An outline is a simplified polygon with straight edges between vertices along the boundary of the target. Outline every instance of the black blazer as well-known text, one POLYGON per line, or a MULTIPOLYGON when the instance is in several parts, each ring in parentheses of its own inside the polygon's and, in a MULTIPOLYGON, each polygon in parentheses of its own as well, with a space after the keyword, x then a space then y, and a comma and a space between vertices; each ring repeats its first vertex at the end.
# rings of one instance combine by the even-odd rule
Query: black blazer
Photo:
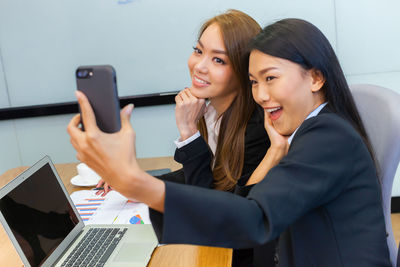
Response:
MULTIPOLYGON (((183 147, 175 151, 174 159, 183 165, 183 168, 173 172, 158 176, 159 179, 167 181, 190 184, 203 187, 213 188, 213 177, 211 165, 212 156, 212 152, 203 138, 197 138, 197 139, 183 147)), ((252 173, 266 154, 266 152, 270 145, 269 139, 264 127, 264 121, 263 112, 261 108, 257 106, 248 122, 245 133, 244 163, 241 176, 243 177, 240 182, 241 184, 246 183, 243 179, 248 179, 247 175, 252 173)))
MULTIPOLYGON (((183 147, 175 150, 175 160, 183 165, 182 169, 157 177, 163 180, 178 183, 182 183, 209 188, 214 188, 214 180, 211 166, 211 162, 213 155, 207 144, 203 138, 198 138, 183 147)), ((245 135, 244 162, 241 178, 238 182, 238 186, 235 187, 234 192, 243 196, 247 196, 248 190, 239 190, 247 181, 251 174, 255 169, 263 158, 270 145, 269 139, 264 127, 264 123, 263 110, 257 105, 247 125, 245 135)), ((233 258, 232 262, 234 267, 242 267, 253 266, 253 249, 239 249, 233 251, 233 258)), ((150 217, 155 231, 160 238, 162 234, 163 216, 162 214, 150 209, 150 217)), ((271 242, 265 250, 264 248, 264 253, 269 253, 264 257, 268 258, 268 262, 273 263, 275 244, 271 242)))
MULTIPOLYGON (((348 122, 331 112, 325 107, 320 114, 307 120, 300 126, 293 139, 288 153, 277 166, 271 169, 264 179, 253 187, 246 198, 230 193, 174 183, 166 182, 165 208, 162 235, 159 240, 163 243, 184 243, 239 248, 249 248, 261 245, 278 237, 277 265, 284 267, 319 266, 323 267, 354 266, 390 266, 380 188, 374 164, 368 151, 360 136, 348 122)), ((263 258, 259 255, 256 264, 264 265, 263 258)))

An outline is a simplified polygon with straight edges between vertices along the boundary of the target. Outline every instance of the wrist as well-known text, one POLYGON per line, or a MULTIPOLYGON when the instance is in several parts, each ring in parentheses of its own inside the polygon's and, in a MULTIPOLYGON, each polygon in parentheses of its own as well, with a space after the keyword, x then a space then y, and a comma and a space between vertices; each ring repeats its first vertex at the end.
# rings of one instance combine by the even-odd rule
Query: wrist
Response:
POLYGON ((180 134, 181 140, 179 141, 183 141, 191 137, 192 136, 198 131, 197 126, 193 125, 191 126, 185 127, 185 129, 180 129, 180 134))
POLYGON ((270 158, 271 161, 274 165, 279 163, 280 160, 286 155, 286 151, 287 151, 285 147, 280 146, 276 147, 277 146, 271 146, 267 151, 266 157, 270 158))
POLYGON ((138 167, 132 167, 128 173, 124 177, 126 182, 123 187, 119 192, 129 199, 134 199, 138 201, 146 204, 150 207, 163 213, 164 208, 165 188, 165 183, 159 179, 152 176, 137 166, 138 167))

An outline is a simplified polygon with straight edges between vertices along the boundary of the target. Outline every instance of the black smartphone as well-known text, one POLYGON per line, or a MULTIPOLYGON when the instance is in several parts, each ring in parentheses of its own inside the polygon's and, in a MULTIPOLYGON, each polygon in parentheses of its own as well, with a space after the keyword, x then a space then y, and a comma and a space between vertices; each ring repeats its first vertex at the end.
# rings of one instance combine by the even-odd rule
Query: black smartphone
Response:
MULTIPOLYGON (((116 73, 113 67, 109 65, 94 65, 90 66, 79 66, 75 73, 77 85, 77 89, 86 95, 95 113, 97 125, 103 132, 112 133, 119 131, 121 127, 120 112, 120 107, 117 89, 116 73)), ((84 129, 84 122, 82 122, 82 129, 84 129)))

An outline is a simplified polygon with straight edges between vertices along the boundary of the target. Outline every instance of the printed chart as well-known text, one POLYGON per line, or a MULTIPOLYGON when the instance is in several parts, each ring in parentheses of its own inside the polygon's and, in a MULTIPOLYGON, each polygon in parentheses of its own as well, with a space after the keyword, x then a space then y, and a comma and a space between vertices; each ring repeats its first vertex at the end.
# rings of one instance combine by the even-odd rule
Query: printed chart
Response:
POLYGON ((80 216, 86 225, 93 224, 150 224, 149 214, 147 205, 130 201, 116 191, 110 191, 105 197, 97 196, 95 190, 83 190, 72 193, 71 197, 80 216))

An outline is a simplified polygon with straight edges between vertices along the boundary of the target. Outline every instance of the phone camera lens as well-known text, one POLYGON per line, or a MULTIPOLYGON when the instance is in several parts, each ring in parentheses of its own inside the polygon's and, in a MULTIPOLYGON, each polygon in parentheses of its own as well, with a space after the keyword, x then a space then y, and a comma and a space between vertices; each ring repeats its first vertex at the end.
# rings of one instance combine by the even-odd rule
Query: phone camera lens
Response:
POLYGON ((88 70, 78 70, 77 73, 77 77, 80 78, 87 78, 88 74, 89 74, 88 70))

